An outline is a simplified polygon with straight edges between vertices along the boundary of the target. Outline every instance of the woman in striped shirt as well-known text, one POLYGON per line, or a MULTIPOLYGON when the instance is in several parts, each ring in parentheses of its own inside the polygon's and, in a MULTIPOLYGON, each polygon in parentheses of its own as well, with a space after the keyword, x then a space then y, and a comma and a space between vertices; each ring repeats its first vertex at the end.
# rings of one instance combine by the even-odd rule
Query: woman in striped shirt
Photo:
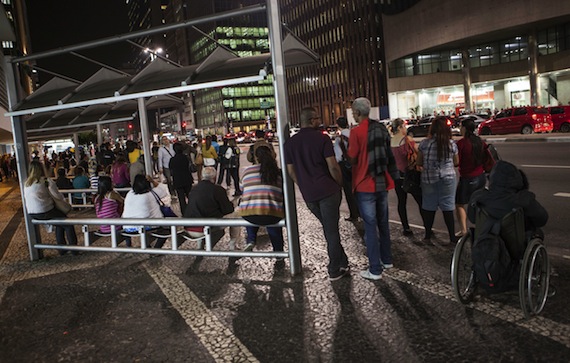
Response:
MULTIPOLYGON (((246 227, 247 233, 246 251, 251 251, 255 245, 259 226, 265 226, 275 224, 284 218, 284 209, 282 183, 281 174, 274 157, 269 148, 265 146, 260 146, 255 151, 255 156, 260 163, 247 167, 244 171, 241 181, 242 199, 238 209, 238 214, 249 222, 258 225, 254 227, 246 227)), ((273 247, 273 251, 283 251, 284 240, 281 227, 266 227, 273 247)))
MULTIPOLYGON (((99 176, 98 181, 98 192, 94 204, 97 218, 121 218, 124 205, 124 201, 123 197, 113 190, 112 182, 110 176, 99 176)), ((104 233, 111 233, 111 225, 100 225, 100 231, 104 233)), ((126 241, 126 246, 131 248, 131 240, 127 236, 126 241)), ((115 228, 119 231, 122 227, 116 224, 115 228)))

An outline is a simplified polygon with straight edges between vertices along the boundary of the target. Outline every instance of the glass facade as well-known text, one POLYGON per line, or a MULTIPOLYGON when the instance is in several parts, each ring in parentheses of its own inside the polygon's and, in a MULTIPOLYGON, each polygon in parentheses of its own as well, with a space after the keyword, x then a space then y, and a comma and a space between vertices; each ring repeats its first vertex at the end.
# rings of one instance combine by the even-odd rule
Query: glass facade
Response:
MULTIPOLYGON (((390 78, 404 77, 441 72, 461 71, 461 53, 459 49, 451 49, 442 51, 416 54, 396 60, 390 64, 390 78)), ((470 63, 471 68, 481 67, 524 60, 528 59, 528 36, 522 35, 494 42, 478 44, 468 48, 470 63)), ((537 34, 538 51, 540 55, 554 54, 566 50, 570 50, 570 22, 560 25, 539 30, 537 34)))
MULTIPOLYGON (((267 116, 275 120, 275 102, 272 83, 271 74, 266 80, 253 84, 243 84, 225 87, 221 89, 196 91, 194 95, 195 112, 198 128, 211 127, 222 133, 243 130, 248 130, 253 126, 253 128, 265 128, 267 116)), ((209 35, 238 56, 243 57, 251 56, 269 52, 268 27, 246 26, 225 26, 219 25, 209 35)), ((195 42, 191 47, 192 56, 196 61, 200 61, 207 57, 217 45, 205 36, 195 42)))

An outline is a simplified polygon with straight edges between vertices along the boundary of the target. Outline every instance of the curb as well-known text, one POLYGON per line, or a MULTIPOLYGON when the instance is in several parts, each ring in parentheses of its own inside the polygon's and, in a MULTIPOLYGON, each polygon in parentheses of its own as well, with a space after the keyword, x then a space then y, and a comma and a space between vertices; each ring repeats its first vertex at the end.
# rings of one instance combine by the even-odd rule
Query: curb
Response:
POLYGON ((527 137, 529 138, 523 137, 514 137, 510 138, 506 137, 488 138, 482 137, 482 138, 486 143, 490 143, 515 142, 570 142, 570 136, 564 136, 562 137, 545 137, 537 138, 527 137))

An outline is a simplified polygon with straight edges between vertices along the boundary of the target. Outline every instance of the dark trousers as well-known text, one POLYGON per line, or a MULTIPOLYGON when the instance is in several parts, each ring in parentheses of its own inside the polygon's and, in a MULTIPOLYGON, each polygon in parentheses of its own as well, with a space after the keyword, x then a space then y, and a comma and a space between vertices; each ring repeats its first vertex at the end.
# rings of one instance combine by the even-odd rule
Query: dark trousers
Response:
MULTIPOLYGON (((266 227, 272 246, 274 251, 283 251, 284 243, 283 232, 281 227, 266 227)), ((272 216, 262 215, 245 216, 244 219, 251 223, 259 225, 260 226, 264 226, 277 223, 281 220, 281 218, 272 216)), ((251 226, 246 226, 247 236, 247 243, 256 244, 257 235, 259 230, 258 226, 253 227, 251 226)))
MULTIPOLYGON (((395 189, 398 201, 398 213, 404 230, 410 230, 408 219, 407 212, 407 203, 408 193, 403 190, 403 179, 400 178, 395 180, 395 189)), ((410 193, 418 205, 418 209, 419 211, 425 226, 424 216, 422 208, 422 196, 421 191, 418 193, 410 193)))
POLYGON ((340 165, 343 178, 343 189, 346 200, 349 210, 349 218, 354 219, 360 217, 358 206, 356 199, 352 190, 352 174, 351 169, 347 168, 343 161, 338 164, 340 165))
MULTIPOLYGON (((58 225, 55 226, 56 240, 57 244, 62 245, 77 245, 77 236, 73 225, 58 225), (67 244, 66 241, 66 236, 67 238, 67 244)), ((64 218, 67 216, 62 212, 55 208, 49 211, 44 213, 34 214, 29 214, 30 218, 41 220, 47 220, 55 218, 64 218)), ((65 251, 59 251, 61 255, 65 254, 65 251)))
POLYGON ((181 214, 184 215, 184 213, 186 209, 188 197, 192 187, 192 185, 187 185, 189 186, 178 187, 174 190, 176 191, 180 207, 181 214))
POLYGON ((327 250, 329 258, 328 270, 329 274, 334 274, 338 273, 341 267, 348 267, 348 259, 340 240, 339 225, 339 210, 341 199, 341 190, 327 197, 317 201, 311 202, 306 202, 309 209, 317 218, 321 223, 323 227, 323 231, 327 242, 327 250))

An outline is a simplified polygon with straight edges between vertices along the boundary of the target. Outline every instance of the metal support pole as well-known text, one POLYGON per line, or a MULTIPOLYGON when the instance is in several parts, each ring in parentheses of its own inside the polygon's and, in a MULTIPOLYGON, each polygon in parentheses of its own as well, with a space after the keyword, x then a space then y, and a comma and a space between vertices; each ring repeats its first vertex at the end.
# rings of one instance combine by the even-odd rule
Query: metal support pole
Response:
POLYGON ((102 126, 101 124, 97 124, 97 144, 99 148, 103 143, 102 126))
MULTIPOLYGON (((24 190, 24 185, 28 175, 28 170, 29 152, 26 131, 26 126, 21 117, 11 117, 11 121, 14 141, 14 146, 17 162, 18 181, 20 186, 21 194, 28 245, 31 261, 42 259, 43 253, 34 247, 37 244, 41 244, 41 239, 38 227, 31 223, 31 219, 29 216, 25 207, 24 190)), ((14 106, 18 104, 17 83, 14 67, 10 60, 11 57, 6 57, 4 65, 4 71, 8 96, 9 109, 12 110, 14 106)))
POLYGON ((138 98, 138 106, 139 116, 140 122, 141 136, 143 147, 145 170, 147 175, 152 175, 152 161, 150 145, 150 137, 149 133, 147 112, 144 98, 138 98))
POLYGON ((471 95, 471 88, 472 84, 470 70, 469 51, 465 49, 461 51, 462 69, 463 78, 464 98, 464 104, 465 112, 469 113, 473 111, 473 107, 471 95))
POLYGON ((79 141, 78 137, 78 133, 73 133, 73 137, 74 149, 75 158, 77 165, 78 165, 81 160, 80 158, 79 141))
POLYGON ((287 90, 282 42, 282 29, 279 5, 277 0, 267 0, 267 8, 269 28, 270 48, 273 70, 273 82, 276 105, 277 132, 279 141, 279 146, 281 165, 284 183, 283 188, 284 194, 286 221, 290 259, 291 274, 295 275, 301 272, 301 262, 299 236, 294 185, 292 180, 288 175, 284 157, 285 153, 284 146, 289 137, 288 126, 289 119, 287 99, 287 90))
POLYGON ((536 35, 536 31, 532 31, 529 37, 528 44, 529 51, 528 62, 529 72, 530 94, 530 102, 531 106, 539 106, 538 93, 538 49, 536 35))

